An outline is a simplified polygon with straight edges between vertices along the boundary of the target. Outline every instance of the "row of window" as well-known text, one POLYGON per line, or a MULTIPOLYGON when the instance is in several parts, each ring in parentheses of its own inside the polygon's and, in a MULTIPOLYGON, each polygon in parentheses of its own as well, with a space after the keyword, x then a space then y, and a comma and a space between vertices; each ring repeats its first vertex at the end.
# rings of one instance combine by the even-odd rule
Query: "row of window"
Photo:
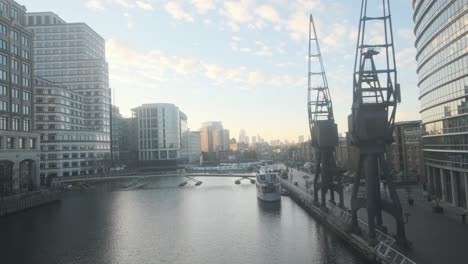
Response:
POLYGON ((468 57, 465 56, 439 69, 438 70, 419 82, 420 94, 424 94, 434 89, 435 88, 450 82, 456 79, 461 78, 468 75, 468 57))
POLYGON ((1 135, 0 137, 0 149, 37 149, 37 143, 35 138, 21 138, 9 137, 5 137, 5 141, 1 135))
MULTIPOLYGON (((0 64, 3 65, 8 66, 8 56, 5 54, 0 53, 0 64)), ((18 71, 20 70, 20 66, 19 68, 20 62, 17 60, 12 58, 11 61, 11 68, 18 71)), ((30 72, 30 65, 25 63, 21 63, 22 67, 21 68, 24 75, 28 74, 29 76, 30 72)))
POLYGON ((466 153, 460 153, 440 152, 424 151, 424 158, 426 162, 438 165, 450 167, 461 168, 468 169, 468 154, 466 153))
POLYGON ((28 132, 31 131, 31 120, 25 119, 23 119, 22 127, 20 127, 21 118, 11 118, 11 123, 8 121, 10 120, 8 117, 0 116, 0 130, 5 130, 20 131, 24 131, 28 132))
MULTIPOLYGON (((11 82, 16 85, 19 85, 20 83, 20 76, 16 74, 12 73, 11 72, 10 78, 11 76, 11 82)), ((8 80, 8 72, 0 69, 0 81, 3 81, 7 82, 8 80)), ((21 85, 24 87, 30 87, 30 79, 25 77, 24 77, 22 78, 21 79, 21 85)))
MULTIPOLYGON (((0 84, 0 96, 8 96, 8 87, 0 84)), ((20 99, 20 90, 12 88, 11 91, 13 100, 14 99, 20 99)), ((23 101, 30 101, 31 99, 31 93, 27 91, 23 91, 22 93, 22 97, 23 101)))
POLYGON ((468 13, 461 18, 455 21, 446 28, 445 28, 440 32, 425 32, 425 34, 429 34, 430 42, 427 42, 424 46, 422 45, 417 46, 418 50, 416 57, 418 62, 423 62, 431 57, 435 52, 437 50, 458 38, 463 35, 464 35, 467 30, 468 25, 463 24, 468 18, 468 13), (433 38, 435 33, 437 37, 433 38))
POLYGON ((424 79, 428 75, 437 70, 442 66, 458 58, 467 54, 466 50, 465 50, 468 45, 468 35, 467 35, 460 38, 445 48, 441 49, 430 58, 423 63, 421 61, 418 68, 418 72, 420 79, 424 79))
POLYGON ((140 157, 138 158, 141 160, 161 160, 176 159, 178 158, 178 154, 177 150, 170 150, 168 151, 140 151, 139 154, 140 157))
MULTIPOLYGON (((17 45, 11 44, 10 49, 10 51, 14 54, 18 56, 22 56, 25 59, 30 59, 30 51, 24 49, 20 49, 17 45)), ((8 50, 8 42, 2 39, 0 41, 0 49, 9 51, 8 50)))
POLYGON ((439 104, 461 97, 468 96, 468 76, 458 80, 444 85, 434 90, 420 98, 421 108, 424 112, 424 110, 433 106, 439 104))
MULTIPOLYGON (((41 135, 41 140, 46 141, 68 141, 66 142, 75 141, 89 141, 93 142, 98 141, 103 141, 107 142, 111 140, 109 135, 101 134, 79 134, 69 135, 71 134, 63 135, 52 133, 48 133, 50 134, 45 134, 41 135)), ((76 146, 72 146, 72 150, 74 148, 79 148, 76 146)), ((65 147, 68 149, 68 146, 64 146, 63 146, 65 150, 65 147)))
POLYGON ((23 104, 21 114, 20 111, 20 105, 16 103, 11 103, 11 106, 9 110, 8 107, 8 102, 4 101, 0 101, 0 111, 10 111, 13 113, 28 115, 32 114, 31 113, 31 107, 23 104))
POLYGON ((455 133, 468 132, 468 117, 467 115, 461 116, 453 118, 438 121, 425 124, 422 127, 423 135, 440 135, 450 133, 455 133))

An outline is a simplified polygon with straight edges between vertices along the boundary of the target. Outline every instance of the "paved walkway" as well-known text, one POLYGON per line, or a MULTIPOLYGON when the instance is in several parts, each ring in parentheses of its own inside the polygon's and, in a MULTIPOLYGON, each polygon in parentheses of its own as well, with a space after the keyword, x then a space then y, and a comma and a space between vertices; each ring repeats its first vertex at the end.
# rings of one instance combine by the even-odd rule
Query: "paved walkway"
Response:
MULTIPOLYGON (((461 224, 460 211, 446 204, 440 203, 444 208, 444 214, 436 214, 432 212, 432 205, 423 196, 422 188, 413 187, 412 192, 415 201, 413 206, 409 206, 407 202, 407 193, 405 189, 399 189, 398 192, 403 208, 404 213, 410 214, 406 229, 407 238, 413 243, 413 247, 406 254, 418 264, 464 264, 468 263, 468 224, 465 225, 461 224)), ((313 180, 313 174, 309 174, 302 171, 294 170, 290 169, 291 173, 290 181, 293 183, 297 181, 300 188, 305 189, 305 180, 302 176, 309 176, 309 180, 313 180)), ((393 218, 384 213, 383 219, 390 232, 394 233, 395 225, 393 218)), ((349 209, 350 205, 351 189, 345 190, 345 204, 349 209)), ((367 221, 365 210, 360 210, 359 214, 362 219, 367 221)))

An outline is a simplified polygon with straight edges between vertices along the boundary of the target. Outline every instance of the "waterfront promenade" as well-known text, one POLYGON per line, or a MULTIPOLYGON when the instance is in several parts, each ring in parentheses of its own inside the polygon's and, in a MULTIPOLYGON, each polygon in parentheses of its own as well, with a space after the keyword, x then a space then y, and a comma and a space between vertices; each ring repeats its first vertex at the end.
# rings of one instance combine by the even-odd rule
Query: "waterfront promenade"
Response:
MULTIPOLYGON (((406 254, 417 263, 430 264, 463 264, 467 263, 468 255, 467 244, 468 246, 468 224, 462 224, 460 215, 458 210, 449 207, 448 205, 441 203, 444 207, 444 214, 436 214, 432 212, 431 204, 423 197, 421 188, 413 188, 412 195, 415 201, 413 206, 409 206, 406 200, 407 195, 405 189, 400 189, 398 192, 403 208, 403 213, 410 213, 407 224, 405 224, 407 237, 412 243, 412 247, 406 254)), ((309 180, 313 180, 314 175, 310 174, 294 169, 290 170, 291 183, 298 182, 298 186, 305 190, 305 180, 303 176, 309 176, 309 180)), ((394 220, 384 213, 384 223, 390 231, 394 230, 394 220)), ((351 188, 349 191, 345 189, 344 193, 345 199, 345 206, 350 209, 351 188)), ((359 210, 359 218, 366 219, 365 210, 359 210)))

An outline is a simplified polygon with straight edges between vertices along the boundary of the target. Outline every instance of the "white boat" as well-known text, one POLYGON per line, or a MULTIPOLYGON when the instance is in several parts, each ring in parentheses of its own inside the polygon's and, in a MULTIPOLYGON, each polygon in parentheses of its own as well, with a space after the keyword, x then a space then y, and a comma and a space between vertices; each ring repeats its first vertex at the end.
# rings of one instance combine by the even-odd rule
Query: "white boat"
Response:
POLYGON ((281 187, 278 173, 266 170, 260 170, 260 172, 256 175, 256 179, 257 197, 260 200, 270 202, 275 202, 281 200, 281 187))

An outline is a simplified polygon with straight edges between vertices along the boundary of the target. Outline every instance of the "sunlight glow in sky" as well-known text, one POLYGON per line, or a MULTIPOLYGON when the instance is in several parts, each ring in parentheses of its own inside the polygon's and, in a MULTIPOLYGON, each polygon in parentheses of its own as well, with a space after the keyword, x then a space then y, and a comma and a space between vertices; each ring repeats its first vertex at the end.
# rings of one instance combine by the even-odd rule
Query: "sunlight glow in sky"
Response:
MULTIPOLYGON (((174 103, 188 115, 190 130, 198 130, 204 121, 222 121, 224 126, 231 131, 231 137, 237 137, 240 129, 244 127, 249 137, 259 134, 266 139, 285 139, 297 141, 299 135, 308 136, 307 105, 307 77, 308 15, 313 12, 334 107, 335 118, 341 133, 347 131, 347 116, 350 112, 352 96, 352 74, 360 6, 360 1, 356 0, 263 0, 222 1, 218 0, 182 0, 178 1, 150 0, 17 0, 21 4, 25 5, 30 12, 49 11, 55 12, 68 22, 85 22, 106 39, 106 52, 109 65, 111 89, 115 95, 115 103, 126 117, 130 115, 130 109, 145 103, 174 103)), ((411 2, 407 0, 391 0, 397 62, 402 93, 402 100, 396 120, 420 119, 411 2)), ((381 1, 369 0, 369 5, 374 5, 376 10, 380 9, 381 1)), ((368 33, 379 37, 379 31, 371 28, 368 33)))

